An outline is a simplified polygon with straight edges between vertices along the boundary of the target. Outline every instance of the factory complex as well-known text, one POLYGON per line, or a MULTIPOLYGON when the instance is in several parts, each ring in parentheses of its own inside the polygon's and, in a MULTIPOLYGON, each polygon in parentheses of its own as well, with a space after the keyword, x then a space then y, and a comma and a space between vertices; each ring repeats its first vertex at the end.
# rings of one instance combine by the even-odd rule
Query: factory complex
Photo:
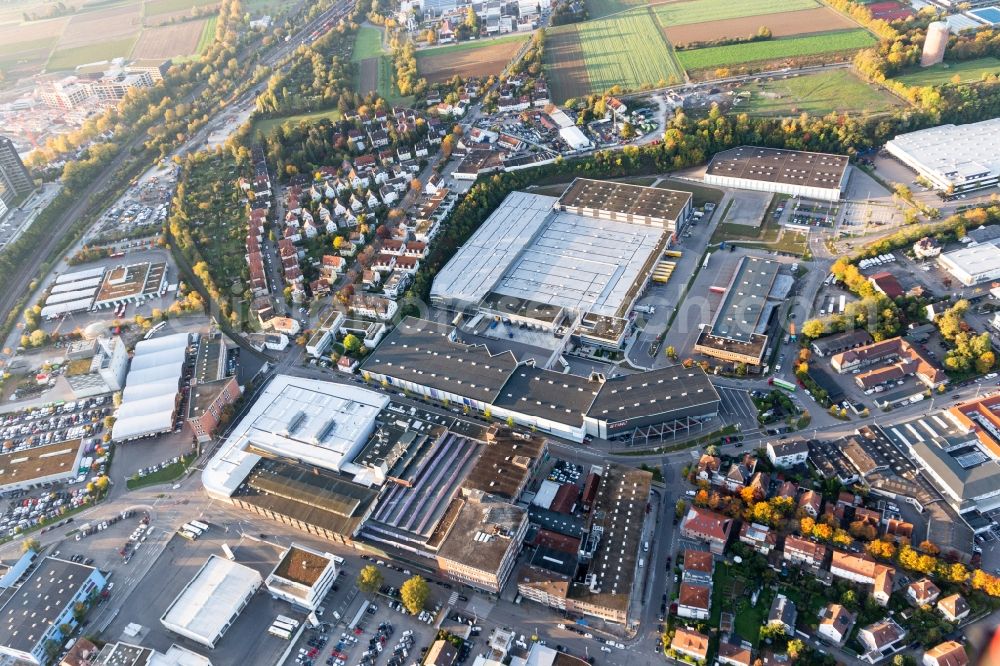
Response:
POLYGON ((704 178, 706 184, 765 192, 780 193, 826 201, 838 201, 848 181, 850 165, 848 156, 752 146, 741 146, 717 153, 708 166, 704 178))
POLYGON ((934 188, 948 194, 994 186, 1000 181, 1000 117, 963 125, 946 124, 898 135, 886 144, 886 150, 895 157, 932 183, 934 188))

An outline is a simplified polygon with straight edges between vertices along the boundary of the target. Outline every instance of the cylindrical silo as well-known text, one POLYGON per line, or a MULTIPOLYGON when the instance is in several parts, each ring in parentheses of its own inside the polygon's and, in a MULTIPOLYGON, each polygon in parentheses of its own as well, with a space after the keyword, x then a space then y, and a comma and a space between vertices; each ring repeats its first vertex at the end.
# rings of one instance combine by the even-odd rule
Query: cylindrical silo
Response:
POLYGON ((944 57, 949 37, 949 28, 947 23, 942 21, 937 21, 929 24, 920 63, 923 68, 932 65, 942 62, 944 57))

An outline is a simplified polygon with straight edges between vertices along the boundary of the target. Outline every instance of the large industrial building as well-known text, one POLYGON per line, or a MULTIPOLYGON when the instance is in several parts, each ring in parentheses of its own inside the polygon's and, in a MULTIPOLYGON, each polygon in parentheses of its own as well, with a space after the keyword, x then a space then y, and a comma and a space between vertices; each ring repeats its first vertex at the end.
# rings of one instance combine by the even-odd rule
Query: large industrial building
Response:
POLYGON ((112 439, 117 442, 137 439, 171 431, 174 427, 179 394, 180 381, 188 354, 190 338, 188 333, 178 333, 137 342, 135 348, 112 433, 112 439))
POLYGON ((755 366, 762 365, 767 348, 773 313, 787 295, 792 284, 785 280, 779 285, 778 277, 781 264, 777 262, 752 256, 744 256, 740 262, 725 290, 725 294, 710 324, 703 327, 694 348, 694 352, 723 360, 755 366))
POLYGON ((40 315, 47 319, 54 319, 71 313, 115 307, 125 303, 137 303, 163 295, 168 288, 166 262, 141 262, 135 264, 85 269, 60 275, 56 278, 45 300, 40 315))
POLYGON ((704 178, 704 183, 740 189, 787 194, 794 196, 830 201, 838 201, 847 183, 849 174, 849 157, 840 155, 750 146, 741 146, 715 154, 707 169, 704 178))
POLYGON ((561 335, 567 332, 598 346, 618 347, 626 336, 628 312, 644 290, 673 235, 688 220, 691 210, 691 193, 577 178, 559 198, 521 192, 512 192, 436 275, 431 291, 431 302, 445 309, 488 316, 526 324, 561 335))
POLYGON ((262 577, 257 571, 249 567, 213 554, 209 558, 168 607, 160 619, 165 629, 213 649, 262 585, 262 577))
POLYGON ((940 266, 951 274, 957 281, 966 286, 971 286, 994 280, 1000 279, 1000 239, 994 239, 987 242, 973 245, 939 255, 937 259, 940 266))
POLYGON ((1000 180, 1000 117, 963 125, 946 124, 898 135, 886 144, 887 151, 933 184, 934 188, 944 192, 960 192, 997 185, 1000 180))
POLYGON ((646 372, 607 378, 596 376, 587 378, 540 369, 519 363, 509 351, 494 353, 483 345, 471 345, 460 341, 454 328, 434 322, 409 317, 401 322, 366 359, 360 370, 367 381, 379 382, 442 402, 458 405, 543 432, 581 443, 587 434, 606 438, 623 436, 643 427, 673 423, 684 428, 716 416, 719 404, 718 394, 702 369, 677 366, 646 372))
POLYGON ((67 637, 63 632, 68 627, 75 629, 79 623, 74 613, 76 603, 92 600, 105 586, 106 580, 99 570, 93 567, 54 557, 45 557, 22 584, 4 590, 0 615, 0 654, 22 663, 41 665, 50 663, 49 640, 61 645, 67 637))

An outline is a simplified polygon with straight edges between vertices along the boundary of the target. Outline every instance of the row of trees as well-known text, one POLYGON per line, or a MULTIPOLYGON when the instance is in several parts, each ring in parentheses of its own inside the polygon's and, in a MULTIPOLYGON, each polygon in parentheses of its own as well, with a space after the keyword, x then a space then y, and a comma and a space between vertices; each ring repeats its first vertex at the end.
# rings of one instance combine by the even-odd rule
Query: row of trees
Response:
MULTIPOLYGON (((403 583, 399 590, 400 600, 405 608, 413 615, 419 614, 425 607, 430 595, 430 589, 425 579, 419 575, 415 575, 403 583)), ((379 568, 373 565, 366 565, 359 573, 357 580, 358 589, 371 596, 379 592, 384 582, 384 578, 379 568)))
POLYGON ((965 320, 965 315, 969 306, 969 302, 963 299, 958 301, 935 320, 943 339, 949 344, 950 348, 945 357, 944 364, 948 369, 958 373, 966 373, 974 371, 979 374, 988 373, 996 364, 996 356, 992 349, 990 334, 986 331, 976 336, 965 320))

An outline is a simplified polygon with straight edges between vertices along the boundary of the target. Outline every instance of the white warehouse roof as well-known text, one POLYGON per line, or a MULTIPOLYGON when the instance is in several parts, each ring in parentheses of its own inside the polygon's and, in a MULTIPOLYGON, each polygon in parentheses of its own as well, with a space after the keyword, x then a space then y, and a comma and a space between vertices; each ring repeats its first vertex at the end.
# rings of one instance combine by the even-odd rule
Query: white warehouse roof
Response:
POLYGON ((176 398, 183 369, 189 336, 186 332, 137 342, 120 405, 112 432, 112 438, 117 442, 169 431, 173 426, 176 398))
POLYGON ((66 273, 59 276, 55 279, 55 284, 60 284, 88 279, 103 276, 105 269, 104 267, 96 267, 98 268, 87 269, 71 273, 66 273))
POLYGON ((51 290, 51 294, 80 290, 92 287, 96 289, 102 282, 101 276, 72 282, 58 283, 53 286, 51 290))
POLYGON ((93 297, 76 300, 43 307, 39 315, 45 318, 52 318, 67 313, 79 311, 88 310, 93 302, 93 297))
POLYGON ((198 572, 174 600, 161 618, 161 622, 166 628, 212 648, 262 583, 262 577, 257 571, 249 567, 212 554, 198 572))
POLYGON ((581 129, 575 126, 560 128, 559 132, 562 139, 572 148, 577 150, 585 148, 591 147, 592 143, 586 136, 581 129))
POLYGON ((1000 118, 962 125, 947 124, 898 135, 885 145, 889 152, 936 182, 939 187, 947 183, 959 188, 966 184, 973 184, 977 181, 996 177, 1000 171, 1000 118))
POLYGON ((55 305, 65 302, 88 299, 92 299, 96 291, 96 287, 91 288, 77 289, 77 290, 54 293, 48 296, 44 305, 55 305))

